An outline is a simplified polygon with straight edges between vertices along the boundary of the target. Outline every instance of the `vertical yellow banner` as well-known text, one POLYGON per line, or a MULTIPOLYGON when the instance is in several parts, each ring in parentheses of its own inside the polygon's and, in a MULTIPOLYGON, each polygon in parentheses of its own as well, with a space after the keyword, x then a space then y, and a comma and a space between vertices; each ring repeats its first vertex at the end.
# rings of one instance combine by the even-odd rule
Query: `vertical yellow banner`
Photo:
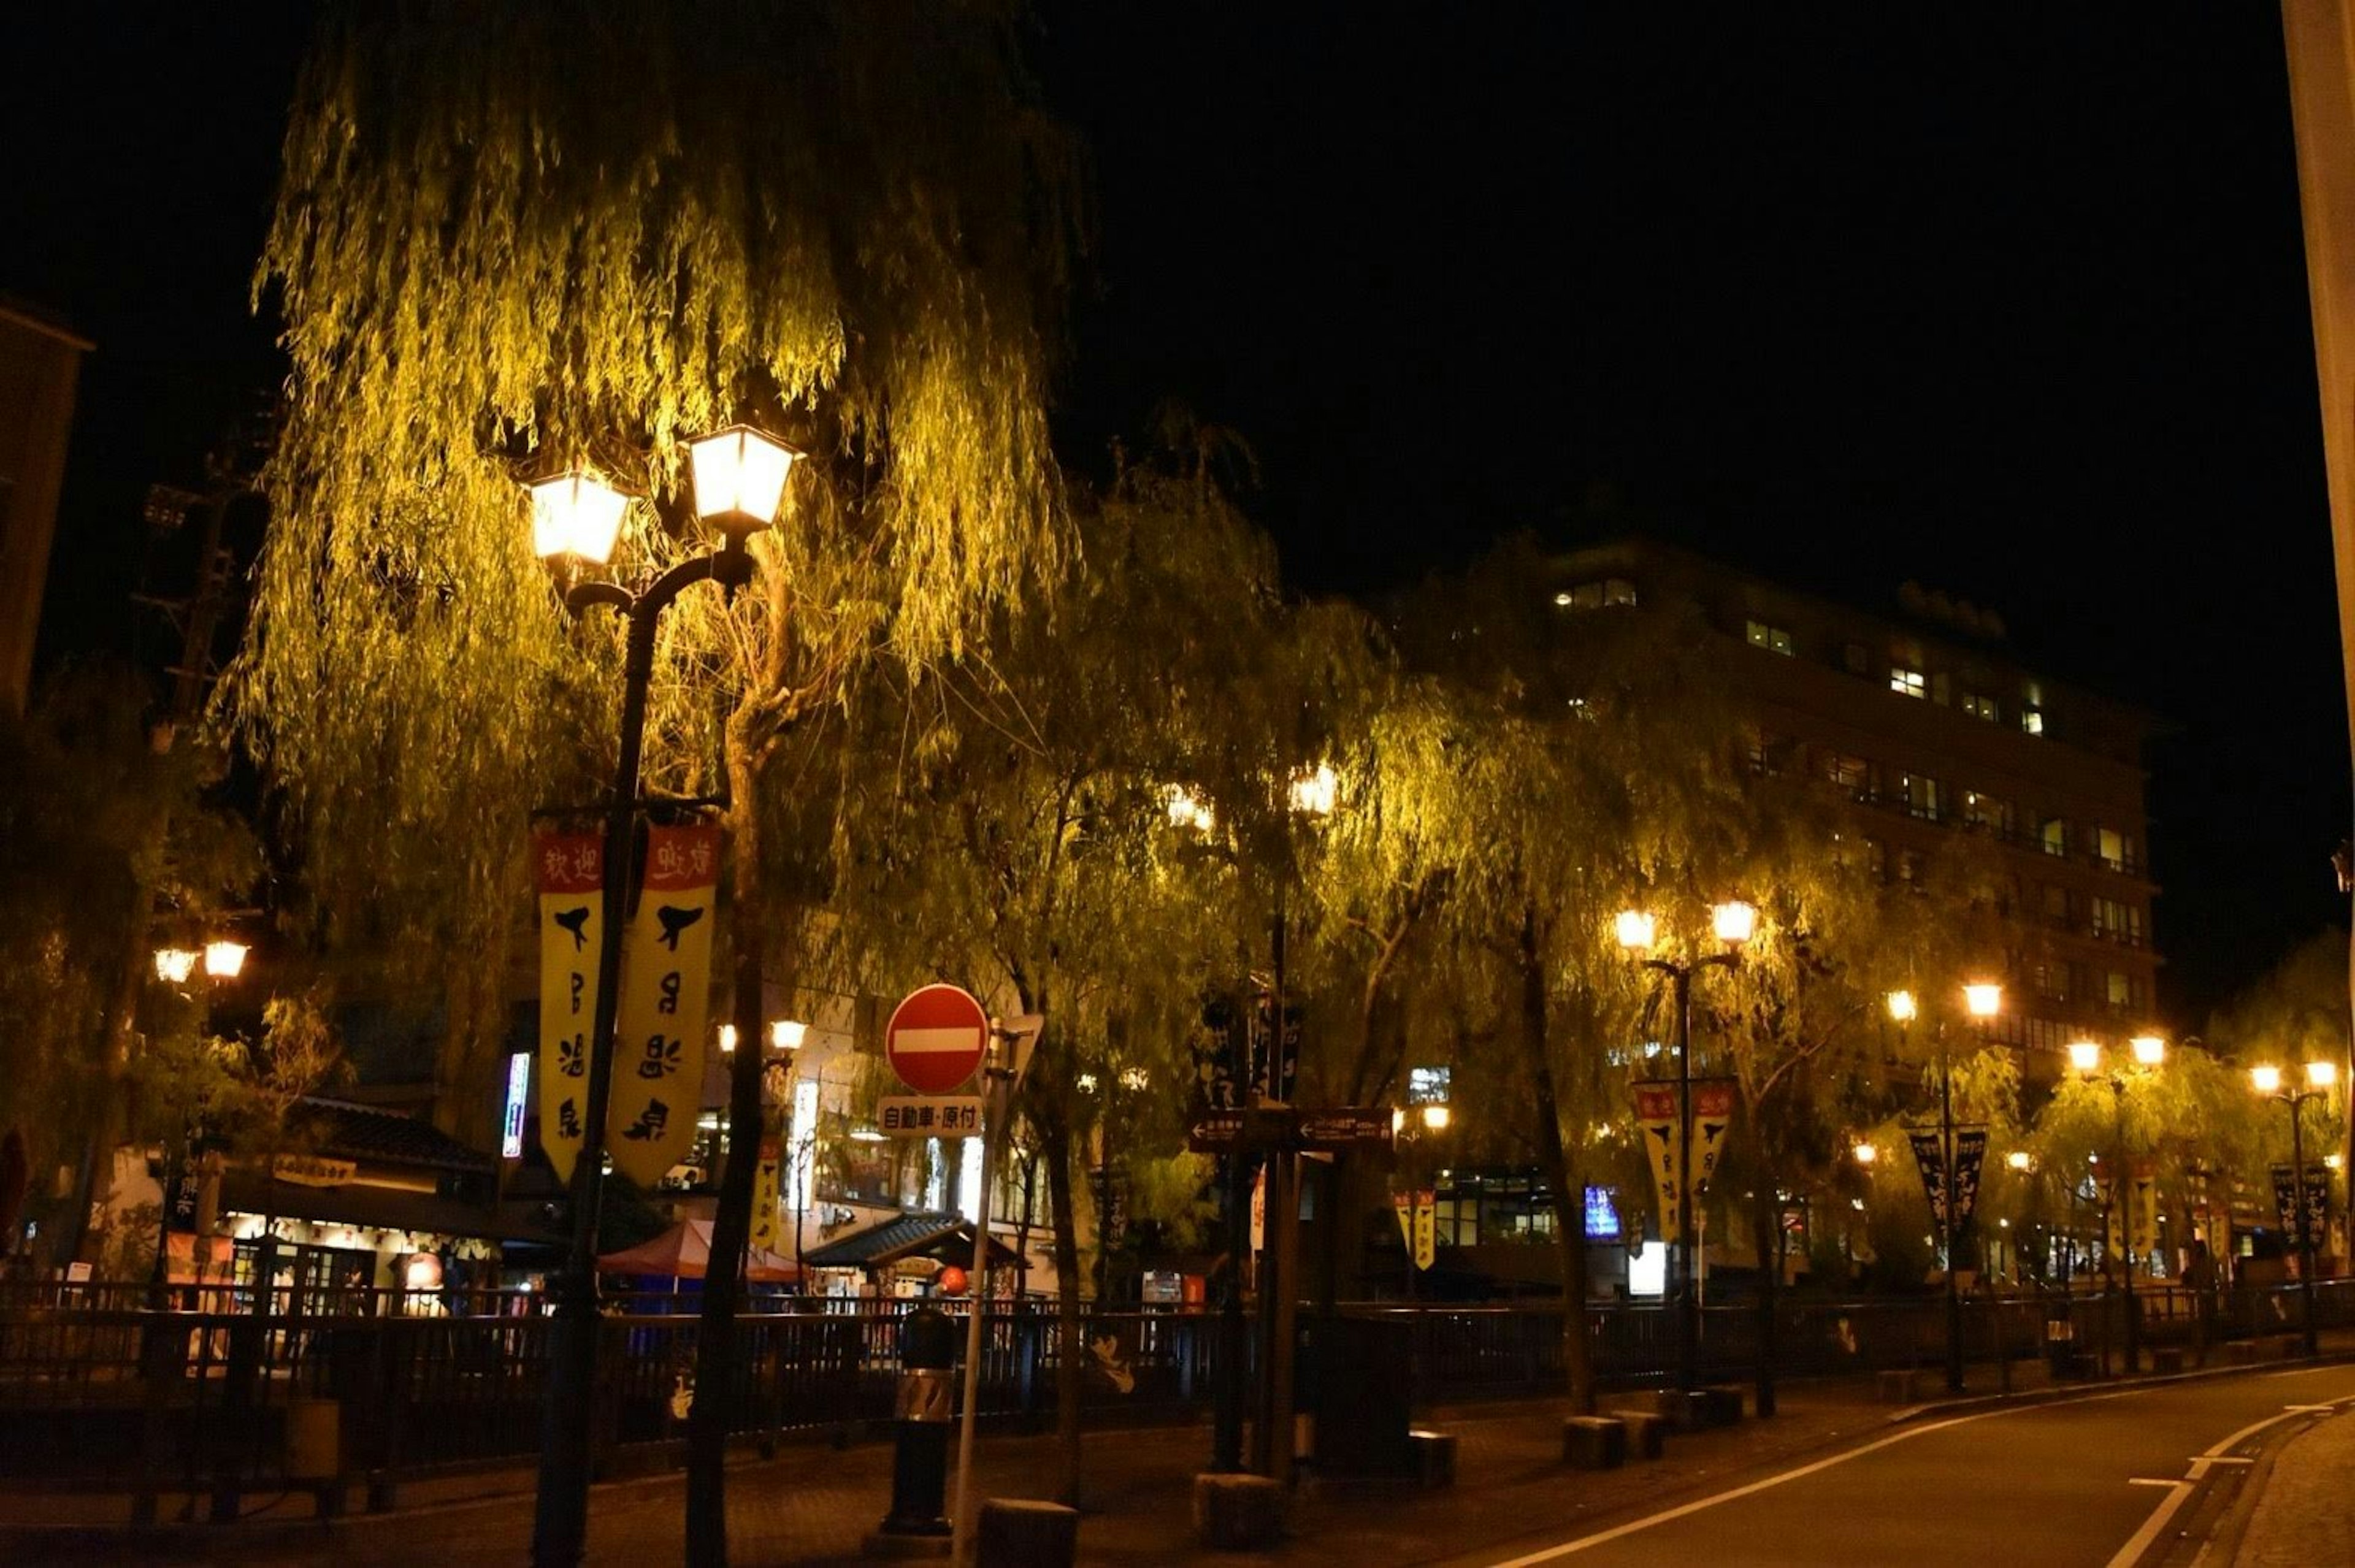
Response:
POLYGON ((1428 1271, 1435 1261, 1436 1216, 1435 1211, 1435 1193, 1430 1189, 1423 1189, 1414 1193, 1412 1252, 1415 1269, 1428 1271))
POLYGON ((597 998, 597 974, 603 913, 603 857, 602 838, 597 834, 536 834, 534 850, 540 944, 538 1101, 540 1143, 559 1179, 569 1183, 583 1138, 591 1038, 597 998))
POLYGON ((1680 1235, 1678 1197, 1682 1180, 1682 1142, 1678 1084, 1639 1082, 1635 1087, 1639 1131, 1654 1177, 1661 1240, 1673 1245, 1680 1235))
POLYGON ((692 1151, 701 1102, 714 907, 719 857, 719 831, 716 827, 652 827, 641 891, 626 938, 606 1139, 614 1167, 641 1187, 652 1187, 692 1151))
POLYGON ((2136 1161, 2132 1170, 2129 1243, 2137 1258, 2147 1258, 2156 1252, 2158 1245, 2158 1200, 2155 1161, 2136 1161))
POLYGON ((773 1251, 778 1243, 780 1229, 781 1169, 779 1144, 774 1138, 764 1138, 761 1144, 759 1163, 756 1169, 751 1212, 751 1243, 756 1250, 773 1251))

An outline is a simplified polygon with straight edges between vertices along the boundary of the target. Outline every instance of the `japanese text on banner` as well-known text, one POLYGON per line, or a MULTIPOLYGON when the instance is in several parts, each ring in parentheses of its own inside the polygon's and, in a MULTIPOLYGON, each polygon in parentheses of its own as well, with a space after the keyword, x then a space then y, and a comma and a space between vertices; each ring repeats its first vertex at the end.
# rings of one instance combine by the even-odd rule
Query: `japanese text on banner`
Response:
POLYGON ((701 1104, 715 896, 721 839, 716 826, 651 828, 640 897, 627 930, 606 1139, 614 1167, 641 1187, 653 1187, 693 1149, 701 1104))
POLYGON ((540 946, 538 1094, 539 1140, 559 1179, 569 1182, 582 1142, 604 906, 602 842, 596 834, 536 834, 533 848, 540 946))

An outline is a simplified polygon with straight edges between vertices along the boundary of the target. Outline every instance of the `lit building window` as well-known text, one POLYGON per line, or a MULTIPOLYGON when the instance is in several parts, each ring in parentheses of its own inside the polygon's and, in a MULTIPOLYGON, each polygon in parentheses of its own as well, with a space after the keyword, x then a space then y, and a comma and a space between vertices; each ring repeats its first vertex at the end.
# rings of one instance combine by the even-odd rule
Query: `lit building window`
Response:
POLYGON ((1926 677, 1920 669, 1892 666, 1890 674, 1890 688, 1896 693, 1916 699, 1924 699, 1928 696, 1926 677))
POLYGON ((1608 607, 1634 607, 1637 602, 1635 585, 1627 580, 1613 578, 1582 583, 1555 592, 1552 601, 1556 607, 1581 613, 1608 607))
POLYGON ((2030 735, 2041 735, 2044 732, 2043 717, 2040 709, 2032 708, 2023 709, 2020 716, 2021 727, 2024 732, 2030 735))
POLYGON ((1926 820, 1934 821, 1941 819, 1941 805, 1938 781, 1928 776, 1909 773, 1901 776, 1900 790, 1909 815, 1926 820))
POLYGON ((1966 715, 1990 722, 1999 721, 1999 709, 1998 701, 1994 697, 1980 693, 1965 692, 1961 706, 1966 715))
POLYGON ((2125 1008, 2132 1005, 2134 988, 2129 976, 2123 972, 2112 971, 2106 975, 2106 992, 2108 1001, 2112 1007, 2125 1008))
POLYGON ((1756 620, 1746 622, 1746 640, 1751 645, 1787 656, 1795 656, 1796 650, 1792 635, 1786 629, 1756 620))
POLYGON ((1870 800, 1875 793, 1871 764, 1864 757, 1840 752, 1829 752, 1824 758, 1825 775, 1832 784, 1860 801, 1870 800))
POLYGON ((2009 802, 1983 792, 1966 791, 1963 799, 1963 815, 1966 824, 2000 835, 2007 835, 2011 831, 2012 811, 2009 802))
POLYGON ((2021 688, 2021 709, 2020 720, 2023 731, 2033 736, 2044 733, 2042 711, 2043 699, 2041 683, 2031 679, 2023 681, 2021 688))
POLYGON ((2132 840, 2119 831, 2109 827, 2097 827, 2096 832, 2096 853, 2100 860, 2110 869, 2123 871, 2130 869, 2132 859, 2132 840))
POLYGON ((2046 818, 2039 827, 2039 844, 2045 853, 2064 858, 2068 852, 2068 826, 2064 818, 2046 818))

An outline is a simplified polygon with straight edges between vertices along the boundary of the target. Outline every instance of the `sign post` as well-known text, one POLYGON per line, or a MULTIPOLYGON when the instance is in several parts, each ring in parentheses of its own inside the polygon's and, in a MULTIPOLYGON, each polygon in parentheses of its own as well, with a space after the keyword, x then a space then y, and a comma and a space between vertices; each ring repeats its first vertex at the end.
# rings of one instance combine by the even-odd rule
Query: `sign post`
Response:
POLYGON ((979 1370, 986 1307, 991 1200, 995 1157, 1018 1079, 1016 1043, 1035 1036, 1044 1021, 1032 1015, 1012 1021, 1012 1027, 989 1021, 985 1050, 985 1103, 978 1193, 975 1203, 974 1263, 968 1278, 969 1311, 957 1480, 953 1518, 952 1562, 968 1562, 975 1524, 970 1509, 979 1370))

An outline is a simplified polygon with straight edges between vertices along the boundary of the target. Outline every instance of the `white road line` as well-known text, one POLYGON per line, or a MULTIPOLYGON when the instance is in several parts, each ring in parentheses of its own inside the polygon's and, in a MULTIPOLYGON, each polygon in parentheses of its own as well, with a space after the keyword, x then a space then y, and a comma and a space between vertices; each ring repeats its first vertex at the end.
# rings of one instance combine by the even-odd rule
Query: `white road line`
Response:
POLYGON ((2106 1568, 2132 1568, 2149 1548, 2180 1506, 2197 1489, 2187 1480, 2174 1483, 2169 1496, 2161 1501, 2138 1531, 2109 1561, 2106 1568))
POLYGON ((2137 1391, 2127 1390, 2051 1402, 2042 1406, 2019 1406, 1993 1409, 1920 1425, 1913 1425, 1874 1442, 1737 1488, 1527 1555, 1493 1564, 1491 1568, 1527 1568, 1570 1555, 1817 1473, 1914 1438, 2028 1409, 2119 1399, 2137 1391))
MULTIPOLYGON (((1999 1416, 2119 1399, 2147 1392, 2147 1388, 2134 1388, 2047 1402, 2038 1404, 2000 1407, 1907 1428, 1893 1435, 1760 1480, 1540 1551, 1493 1564, 1490 1568, 1530 1568, 1536 1564, 1549 1563, 1805 1477, 1914 1438, 1999 1416)), ((2254 1431, 2286 1417, 2286 1413, 2250 1424, 2212 1447, 2206 1457, 2215 1457, 2254 1431)), ((2172 1495, 2158 1507, 2156 1525, 2147 1522, 2145 1530, 2153 1535, 2180 1503, 2181 1496, 2172 1495)), ((2113 1568, 2123 1568, 2131 1557, 2113 1558, 2113 1568)), ((2187 1482, 2179 1484, 2186 1495, 2191 1488, 2187 1482)), ((2341 1398, 2355 1401, 2354 1393, 2341 1398)))
MULTIPOLYGON (((2191 1461, 2190 1471, 2158 1506, 2133 1537, 2113 1557, 2105 1568, 2135 1568, 2181 1506, 2197 1490, 2194 1483, 2203 1478, 2210 1465, 2220 1463, 2250 1463, 2246 1458, 2228 1459, 2224 1453, 2252 1435, 2295 1414, 2334 1411, 2335 1405, 2291 1405, 2278 1414, 2255 1422, 2225 1438, 2191 1461)), ((2138 1481, 2134 1484, 2166 1484, 2138 1481)))
POLYGON ((2181 1479, 2145 1477, 2130 1477, 2126 1484, 2134 1486, 2170 1488, 2183 1484, 2181 1479))

